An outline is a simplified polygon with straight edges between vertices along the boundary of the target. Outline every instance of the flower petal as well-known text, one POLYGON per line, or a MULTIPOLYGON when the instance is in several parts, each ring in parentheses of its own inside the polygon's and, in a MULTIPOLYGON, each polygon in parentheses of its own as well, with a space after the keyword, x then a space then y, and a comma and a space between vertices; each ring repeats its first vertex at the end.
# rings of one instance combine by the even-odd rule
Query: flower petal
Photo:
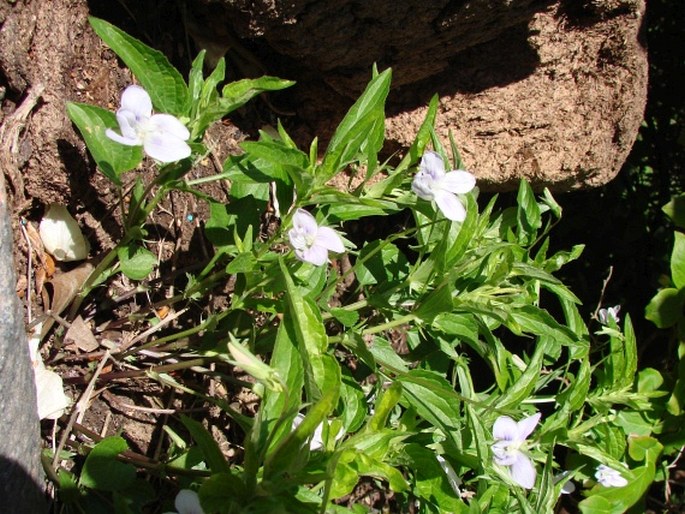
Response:
POLYGON ((201 506, 197 492, 187 489, 181 489, 177 495, 175 501, 175 506, 179 514, 205 514, 201 506))
POLYGON ((191 149, 187 143, 182 139, 177 137, 172 134, 163 132, 150 133, 143 143, 145 153, 151 157, 163 163, 168 163, 177 161, 191 156, 191 149))
POLYGON ((117 133, 113 130, 108 128, 105 132, 106 136, 111 139, 118 143, 129 146, 139 146, 143 144, 137 136, 133 138, 123 136, 117 133))
POLYGON ((137 117, 142 117, 149 118, 152 113, 152 103, 149 95, 142 87, 135 85, 129 85, 123 92, 121 98, 121 109, 131 111, 137 117))
POLYGON ((154 130, 168 133, 182 140, 188 140, 190 136, 190 132, 180 120, 174 116, 167 114, 155 114, 150 119, 150 123, 154 130))
POLYGON ((517 427, 518 435, 517 440, 525 440, 533 432, 537 425, 541 416, 539 412, 535 414, 525 418, 518 422, 517 427))
POLYGON ((452 193, 442 190, 434 191, 434 199, 438 207, 445 217, 453 221, 463 221, 466 217, 466 210, 460 200, 452 193))
POLYGON ((415 176, 412 182, 411 186, 413 191, 421 198, 429 201, 433 200, 434 194, 433 192, 434 182, 433 178, 424 171, 419 171, 415 176))
POLYGON ((331 251, 342 253, 345 251, 344 245, 339 235, 332 229, 328 227, 319 227, 317 233, 314 244, 321 246, 331 251))
POLYGON ((148 118, 140 118, 132 111, 124 109, 119 109, 116 114, 117 121, 119 125, 122 136, 125 138, 137 141, 136 145, 141 145, 142 141, 138 133, 138 128, 141 123, 146 123, 148 118))
POLYGON ((327 262, 328 258, 328 251, 325 247, 317 245, 313 246, 302 250, 295 250, 296 255, 302 260, 317 266, 320 266, 327 262))
POLYGON ((440 181, 440 187, 452 193, 459 194, 467 193, 475 187, 476 183, 475 176, 468 172, 460 170, 455 170, 447 173, 440 181))
POLYGON ((517 458, 514 463, 510 467, 510 471, 512 479, 521 486, 527 489, 532 489, 535 484, 536 476, 536 471, 534 465, 528 457, 519 451, 517 454, 517 458))
POLYGON ((422 157, 420 165, 420 171, 424 171, 434 178, 439 178, 445 175, 445 166, 442 158, 436 151, 427 151, 422 157))
POLYGON ((600 463, 594 476, 599 484, 606 487, 622 487, 628 484, 628 480, 623 477, 620 472, 610 467, 600 463))
POLYGON ((517 423, 511 418, 507 416, 498 417, 493 426, 493 435, 495 439, 499 440, 512 441, 516 440, 519 432, 517 423))
POLYGON ((45 368, 41 360, 39 364, 34 368, 37 399, 37 406, 39 419, 58 419, 69 405, 69 400, 64 393, 63 380, 58 374, 45 368))
POLYGON ((293 225, 296 229, 304 231, 305 234, 316 234, 318 227, 315 219, 313 215, 304 209, 298 208, 293 216, 293 225))
POLYGON ((496 464, 503 466, 511 466, 515 461, 520 450, 511 451, 507 449, 511 442, 505 440, 501 440, 493 444, 491 448, 493 452, 493 459, 496 464))

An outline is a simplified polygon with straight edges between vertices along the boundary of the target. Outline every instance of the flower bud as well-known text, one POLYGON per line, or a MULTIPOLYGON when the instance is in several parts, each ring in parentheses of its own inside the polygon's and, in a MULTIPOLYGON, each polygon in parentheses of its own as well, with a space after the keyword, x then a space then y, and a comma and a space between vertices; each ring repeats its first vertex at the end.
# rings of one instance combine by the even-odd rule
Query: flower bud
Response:
POLYGON ((90 245, 83 235, 76 220, 70 215, 65 206, 57 204, 52 204, 40 222, 39 231, 46 252, 52 255, 57 261, 74 261, 86 259, 90 249, 90 245))

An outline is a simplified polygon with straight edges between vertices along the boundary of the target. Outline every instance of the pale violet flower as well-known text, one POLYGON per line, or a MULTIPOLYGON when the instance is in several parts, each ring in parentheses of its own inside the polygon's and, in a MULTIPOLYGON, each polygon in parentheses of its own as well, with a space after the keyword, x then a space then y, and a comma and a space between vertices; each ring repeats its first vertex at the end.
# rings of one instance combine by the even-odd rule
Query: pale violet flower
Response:
POLYGON ((201 506, 197 492, 187 489, 181 489, 177 495, 174 504, 177 512, 170 512, 164 514, 205 514, 201 506))
POLYGON ((496 441, 492 446, 493 460, 497 465, 508 467, 513 481, 522 487, 529 489, 533 488, 536 478, 536 470, 531 460, 524 452, 527 438, 533 431, 540 420, 541 414, 537 413, 518 422, 507 416, 500 416, 495 422, 493 428, 493 435, 496 441))
POLYGON ((420 198, 430 201, 435 201, 438 207, 445 217, 454 221, 463 221, 466 217, 466 209, 462 203, 456 195, 467 193, 475 187, 476 179, 471 173, 461 170, 446 171, 443 159, 439 154, 433 151, 428 151, 422 157, 419 169, 412 182, 412 189, 420 198))
POLYGON ((58 204, 51 204, 41 221, 39 227, 39 234, 45 250, 58 261, 74 261, 86 259, 91 248, 84 236, 78 224, 68 211, 65 206, 58 204))
POLYGON ((628 480, 623 477, 620 472, 610 467, 603 464, 599 464, 594 476, 599 484, 605 487, 623 487, 628 484, 628 480))
MULTIPOLYGON (((323 433, 323 423, 320 423, 316 428, 309 442, 309 447, 310 451, 317 451, 324 448, 323 433)), ((292 422, 291 429, 294 430, 301 424, 305 417, 306 416, 299 412, 292 422)), ((341 427, 335 437, 335 441, 340 440, 344 435, 344 429, 341 427)))
POLYGON ((131 85, 124 90, 121 97, 121 106, 116 113, 121 135, 111 129, 107 129, 106 134, 109 138, 121 144, 129 146, 142 146, 146 154, 163 163, 173 162, 190 156, 191 150, 186 142, 190 136, 188 129, 174 116, 167 114, 152 114, 152 104, 150 96, 141 86, 131 85))
POLYGON ((620 320, 618 315, 620 311, 620 305, 616 305, 605 309, 603 308, 599 310, 598 314, 600 323, 603 325, 608 325, 612 321, 618 324, 620 320))
POLYGON ((327 262, 329 251, 340 253, 344 252, 344 246, 340 237, 333 229, 326 227, 318 226, 314 217, 307 211, 303 209, 298 209, 293 216, 293 228, 289 230, 288 237, 298 259, 319 266, 327 262))

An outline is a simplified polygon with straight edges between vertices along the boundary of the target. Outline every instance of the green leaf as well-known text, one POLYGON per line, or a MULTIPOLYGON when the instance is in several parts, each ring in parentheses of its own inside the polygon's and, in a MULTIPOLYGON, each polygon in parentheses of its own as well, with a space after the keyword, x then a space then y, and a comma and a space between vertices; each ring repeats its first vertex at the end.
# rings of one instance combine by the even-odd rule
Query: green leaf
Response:
POLYGON ((437 316, 443 313, 452 311, 454 307, 452 297, 451 284, 444 283, 441 286, 425 295, 421 300, 420 304, 416 310, 415 315, 424 322, 428 324, 432 323, 433 319, 437 316))
POLYGON ((637 353, 637 343, 635 334, 629 314, 626 314, 624 325, 624 334, 623 349, 625 357, 625 369, 622 384, 625 387, 629 387, 633 382, 637 369, 638 362, 637 353))
POLYGON ((679 289, 685 286, 685 234, 679 232, 675 232, 675 236, 674 245, 671 257, 670 266, 671 264, 671 274, 674 285, 679 289))
POLYGON ((305 382, 308 401, 313 402, 318 400, 324 392, 328 381, 324 356, 328 346, 328 340, 320 310, 311 299, 303 297, 294 283, 290 274, 281 259, 280 263, 286 286, 287 311, 283 323, 292 323, 293 334, 305 366, 305 382))
POLYGON ((536 346, 535 351, 523 374, 517 379, 515 383, 508 387, 502 395, 497 401, 495 406, 496 410, 504 411, 518 405, 524 400, 528 398, 536 387, 541 370, 546 349, 546 345, 542 338, 536 346))
POLYGON ((521 180, 517 198, 518 205, 517 212, 517 238, 520 244, 530 244, 534 242, 537 236, 538 229, 542 226, 541 212, 533 191, 531 187, 527 181, 521 180))
POLYGON ((202 424, 184 415, 181 415, 181 421, 197 444, 203 455, 208 468, 214 473, 230 473, 230 466, 221 451, 217 443, 213 437, 202 424))
POLYGON ((526 305, 518 309, 514 310, 509 314, 514 323, 508 321, 507 325, 515 333, 525 332, 541 336, 547 336, 553 340, 556 340, 559 345, 570 346, 576 342, 577 336, 566 327, 560 324, 546 311, 532 305, 526 305))
POLYGON ((132 484, 136 476, 136 471, 135 467, 117 460, 118 455, 128 450, 127 442, 121 437, 113 436, 104 439, 95 445, 86 458, 80 478, 80 484, 85 487, 105 491, 116 491, 124 489, 132 484))
POLYGON ((391 70, 387 69, 372 79, 360 97, 353 105, 345 116, 331 139, 316 177, 318 184, 326 183, 330 178, 360 155, 370 133, 377 131, 380 124, 384 123, 385 116, 384 111, 385 101, 390 88, 391 76, 391 70))
POLYGON ((414 408, 419 415, 433 425, 440 428, 446 435, 455 433, 460 425, 459 414, 461 399, 450 384, 441 376, 435 373, 416 369, 403 374, 398 377, 398 381, 402 384, 404 400, 414 408))
POLYGON ((672 198, 671 201, 662 208, 663 212, 666 213, 676 226, 681 228, 685 228, 685 193, 672 198))
POLYGON ((190 102, 193 109, 199 104, 199 100, 202 92, 202 87, 204 83, 204 77, 203 73, 204 63, 204 59, 206 54, 206 50, 201 50, 193 61, 191 67, 189 74, 188 82, 190 102))
POLYGON ((645 310, 645 318, 653 322, 658 328, 669 328, 676 324, 683 316, 683 308, 685 301, 685 289, 666 288, 659 291, 650 301, 645 310))
POLYGON ((169 62, 164 54, 148 46, 109 23, 101 19, 89 17, 90 23, 96 33, 122 60, 130 69, 150 96, 154 106, 159 112, 166 113, 181 117, 187 115, 190 105, 190 101, 188 88, 182 76, 169 62))
POLYGON ((355 274, 360 285, 364 286, 376 284, 380 284, 380 290, 384 290, 388 285, 393 286, 406 277, 408 268, 408 261, 402 252, 393 244, 386 241, 375 241, 364 246, 361 251, 357 264, 355 274))
POLYGON ((439 512, 465 514, 469 512, 467 505, 462 501, 452 487, 445 473, 441 467, 433 451, 414 443, 405 446, 404 452, 409 459, 409 466, 414 475, 414 484, 413 493, 426 502, 430 504, 439 512))
POLYGON ((402 386, 399 382, 395 381, 379 396, 375 404, 374 412, 368 423, 368 429, 374 431, 380 431, 386 426, 388 418, 395 407, 402 397, 402 386))
POLYGON ((239 477, 234 474, 229 472, 214 474, 202 483, 199 493, 203 509, 207 512, 234 512, 234 509, 240 509, 248 500, 245 484, 239 477))
POLYGON ((261 412, 262 417, 267 420, 275 420, 286 412, 299 410, 301 394, 304 384, 304 367, 299 349, 293 324, 285 322, 280 324, 269 365, 282 377, 288 394, 267 391, 261 412))
POLYGON ((225 115, 240 107, 256 96, 264 92, 281 90, 292 86, 296 83, 290 80, 281 79, 277 77, 267 76, 263 76, 255 79, 244 79, 227 84, 222 91, 222 97, 220 102, 220 106, 225 115))
POLYGON ((327 417, 335 407, 339 398, 341 379, 340 367, 335 359, 327 354, 321 358, 324 371, 325 381, 322 385, 322 394, 319 400, 310 407, 306 415, 299 425, 284 438, 267 456, 264 466, 264 480, 272 479, 285 472, 295 473, 301 461, 297 458, 307 440, 321 423, 327 423, 327 417))
POLYGON ((77 126, 94 160, 104 175, 117 185, 121 185, 120 174, 138 167, 143 158, 143 151, 141 146, 128 146, 117 143, 106 136, 105 132, 107 128, 118 129, 118 123, 114 113, 98 107, 80 103, 67 102, 67 113, 72 122, 77 126))
POLYGON ((559 404, 566 407, 572 411, 576 411, 585 403, 591 384, 591 367, 587 358, 584 358, 579 365, 580 366, 575 378, 569 387, 559 395, 557 400, 559 404))
POLYGON ((247 273, 256 269, 258 263, 254 255, 250 252, 238 254, 226 267, 226 273, 232 275, 240 273, 247 273))
POLYGON ((346 327, 352 327, 358 322, 359 318, 359 313, 356 311, 352 311, 342 308, 331 308, 329 312, 336 320, 346 327))
POLYGON ((132 280, 143 280, 151 273, 157 263, 157 257, 150 251, 140 246, 134 244, 130 244, 125 247, 121 247, 116 251, 119 259, 122 273, 132 280))
POLYGON ((409 150, 395 170, 395 174, 400 174, 406 170, 411 165, 419 162, 425 151, 425 149, 431 138, 431 132, 435 124, 439 103, 439 97, 436 93, 431 99, 429 103, 426 115, 409 150))
POLYGON ((443 312, 438 314, 433 320, 432 325, 433 328, 451 336, 456 336, 461 340, 468 341, 470 344, 478 341, 478 325, 472 314, 462 313, 443 312))

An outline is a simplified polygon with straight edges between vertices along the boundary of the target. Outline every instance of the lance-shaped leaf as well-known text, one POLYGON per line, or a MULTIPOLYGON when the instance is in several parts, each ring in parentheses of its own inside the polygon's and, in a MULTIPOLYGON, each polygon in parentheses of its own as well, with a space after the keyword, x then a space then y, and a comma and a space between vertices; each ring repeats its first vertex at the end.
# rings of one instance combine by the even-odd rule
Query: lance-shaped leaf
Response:
POLYGON ((190 101, 188 88, 182 76, 169 62, 165 55, 130 36, 113 25, 101 19, 90 17, 89 21, 95 32, 122 60, 131 70, 145 90, 150 94, 153 104, 158 111, 176 116, 185 116, 188 112, 190 101))

